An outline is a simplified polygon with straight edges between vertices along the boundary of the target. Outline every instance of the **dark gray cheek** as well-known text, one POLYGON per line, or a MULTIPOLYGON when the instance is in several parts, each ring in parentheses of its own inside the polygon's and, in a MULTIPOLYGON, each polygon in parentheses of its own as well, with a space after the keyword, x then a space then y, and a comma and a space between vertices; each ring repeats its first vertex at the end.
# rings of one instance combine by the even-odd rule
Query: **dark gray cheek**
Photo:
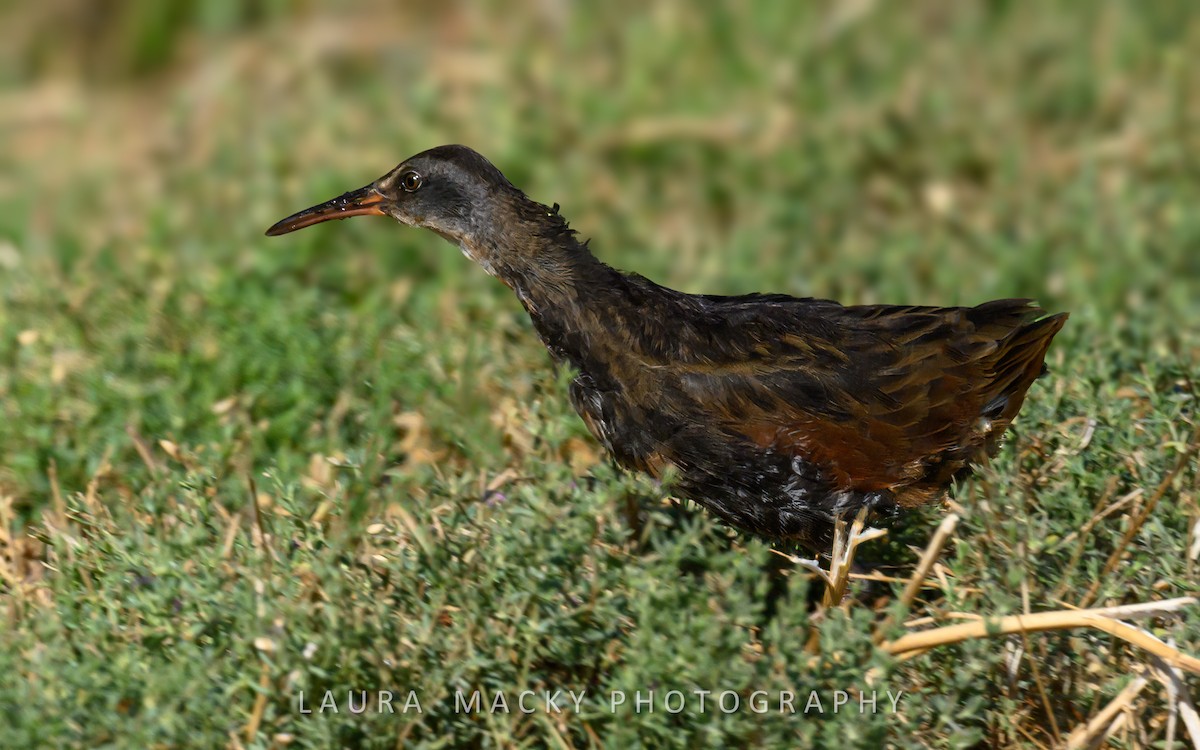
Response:
POLYGON ((419 226, 423 224, 423 217, 415 215, 412 211, 403 209, 397 206, 394 206, 388 209, 389 215, 397 221, 403 224, 415 226, 419 226))

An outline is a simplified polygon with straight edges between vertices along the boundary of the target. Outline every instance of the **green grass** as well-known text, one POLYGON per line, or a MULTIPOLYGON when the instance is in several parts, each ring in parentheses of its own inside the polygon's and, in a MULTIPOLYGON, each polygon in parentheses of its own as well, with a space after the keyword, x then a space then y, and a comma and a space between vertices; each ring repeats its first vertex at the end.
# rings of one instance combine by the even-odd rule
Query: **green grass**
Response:
MULTIPOLYGON (((53 14, 28 6, 0 10, 5 39, 0 161, 0 609, 0 747, 631 746, 1052 746, 1114 698, 1148 657, 1114 638, 1086 630, 975 640, 898 662, 871 644, 877 620, 1003 614, 1172 598, 1196 592, 1197 461, 1190 457, 1111 571, 1105 562, 1195 436, 1200 307, 1200 79, 1190 51, 1200 47, 1200 15, 1183 3, 1077 3, 774 3, 538 4, 519 14, 493 3, 421 15, 378 6, 350 14, 315 4, 260 3, 244 13, 154 12, 155 2, 128 3, 118 22, 94 28, 79 17, 56 42, 53 14), (446 141, 474 145, 538 200, 557 203, 604 260, 690 292, 778 291, 858 302, 967 304, 1020 295, 1072 314, 999 459, 954 495, 962 521, 942 561, 944 577, 906 614, 893 603, 900 585, 858 589, 854 604, 815 615, 801 574, 771 607, 767 544, 731 535, 700 510, 677 511, 647 479, 618 475, 601 460, 512 294, 439 239, 380 220, 336 223, 273 241, 260 236, 275 219, 373 179, 407 155, 446 141), (747 710, 750 694, 841 690, 904 691, 899 713, 795 715, 747 710), (587 690, 580 712, 456 715, 454 691, 587 690), (309 714, 325 689, 418 692, 420 714, 309 714), (737 691, 742 710, 668 713, 660 701, 668 690, 737 691), (633 711, 636 690, 657 692, 654 713, 633 711), (1139 491, 1082 535, 1076 533, 1105 506, 1139 491), (624 512, 631 499, 646 518, 635 536, 624 512), (610 711, 612 691, 627 691, 628 704, 610 711)), ((911 514, 862 552, 905 579, 944 509, 911 514)), ((1165 737, 1166 695, 1155 682, 1140 694, 1118 746, 1151 746, 1165 737)), ((1200 613, 1141 624, 1193 654, 1200 650, 1200 613)))

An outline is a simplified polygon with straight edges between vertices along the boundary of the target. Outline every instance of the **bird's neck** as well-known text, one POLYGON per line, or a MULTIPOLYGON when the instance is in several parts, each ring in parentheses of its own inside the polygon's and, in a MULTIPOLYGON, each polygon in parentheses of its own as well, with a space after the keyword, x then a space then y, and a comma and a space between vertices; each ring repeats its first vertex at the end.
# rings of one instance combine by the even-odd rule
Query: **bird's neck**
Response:
POLYGON ((580 243, 556 210, 526 199, 517 221, 510 218, 502 224, 504 231, 480 237, 470 246, 463 244, 464 252, 514 291, 529 314, 540 337, 556 361, 567 362, 579 369, 585 369, 591 360, 602 355, 597 345, 603 338, 604 317, 621 304, 620 289, 625 276, 595 257, 584 243, 580 243))

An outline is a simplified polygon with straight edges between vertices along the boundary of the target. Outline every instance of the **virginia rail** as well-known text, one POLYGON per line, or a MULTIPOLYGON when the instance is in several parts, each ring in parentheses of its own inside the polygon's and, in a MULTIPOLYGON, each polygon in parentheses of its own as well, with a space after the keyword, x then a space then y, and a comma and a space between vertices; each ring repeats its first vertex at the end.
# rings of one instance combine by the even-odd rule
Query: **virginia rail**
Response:
POLYGON ((817 550, 827 543, 834 519, 864 507, 887 513, 941 497, 953 480, 993 453, 1033 381, 1044 372, 1044 356, 1068 314, 1051 315, 1024 299, 995 300, 973 307, 842 305, 834 301, 769 294, 726 296, 685 294, 614 269, 597 259, 553 207, 531 200, 482 155, 458 144, 418 153, 371 184, 281 220, 266 232, 273 237, 324 221, 360 215, 390 216, 404 224, 432 229, 515 291, 554 360, 574 369, 569 398, 592 434, 621 466, 660 476, 675 474, 674 491, 709 509, 730 525, 775 540, 789 540, 817 550))

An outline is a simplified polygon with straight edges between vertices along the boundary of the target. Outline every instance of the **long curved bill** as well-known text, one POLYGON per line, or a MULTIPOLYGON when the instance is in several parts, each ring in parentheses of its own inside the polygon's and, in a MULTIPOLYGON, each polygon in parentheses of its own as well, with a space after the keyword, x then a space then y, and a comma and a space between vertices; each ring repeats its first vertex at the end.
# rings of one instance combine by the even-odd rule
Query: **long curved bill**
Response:
POLYGON ((278 236, 319 223, 331 220, 363 215, 373 215, 386 216, 380 205, 385 200, 372 184, 354 191, 348 192, 334 199, 301 211, 278 222, 266 231, 266 236, 278 236))

